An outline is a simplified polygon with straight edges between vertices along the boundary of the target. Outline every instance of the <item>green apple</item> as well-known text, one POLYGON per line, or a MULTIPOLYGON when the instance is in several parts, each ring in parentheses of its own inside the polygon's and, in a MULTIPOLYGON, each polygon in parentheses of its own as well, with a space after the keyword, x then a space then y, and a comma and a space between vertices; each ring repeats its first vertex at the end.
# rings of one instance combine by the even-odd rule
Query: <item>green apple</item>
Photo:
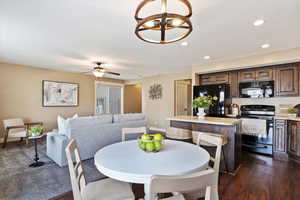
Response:
POLYGON ((161 150, 161 146, 162 146, 160 141, 155 141, 157 142, 154 142, 155 149, 156 151, 160 151, 161 150))
POLYGON ((146 134, 144 134, 141 136, 141 140, 148 141, 146 140, 151 140, 151 139, 150 135, 146 134))
POLYGON ((152 142, 147 142, 146 145, 146 150, 150 152, 154 151, 155 147, 154 143, 152 142))
POLYGON ((163 139, 163 136, 160 134, 158 133, 154 135, 154 140, 155 140, 159 141, 163 139))
POLYGON ((146 148, 146 146, 145 142, 141 141, 139 143, 139 147, 143 150, 147 149, 146 148))

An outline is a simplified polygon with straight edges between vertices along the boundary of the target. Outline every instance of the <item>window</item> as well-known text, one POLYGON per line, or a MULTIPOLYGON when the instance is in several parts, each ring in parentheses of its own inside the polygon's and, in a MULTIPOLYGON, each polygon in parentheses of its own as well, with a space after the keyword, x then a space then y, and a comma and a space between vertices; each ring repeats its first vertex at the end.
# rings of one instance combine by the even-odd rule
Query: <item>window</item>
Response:
POLYGON ((123 85, 121 84, 117 84, 102 82, 96 82, 96 111, 95 109, 96 114, 118 114, 123 113, 123 85))

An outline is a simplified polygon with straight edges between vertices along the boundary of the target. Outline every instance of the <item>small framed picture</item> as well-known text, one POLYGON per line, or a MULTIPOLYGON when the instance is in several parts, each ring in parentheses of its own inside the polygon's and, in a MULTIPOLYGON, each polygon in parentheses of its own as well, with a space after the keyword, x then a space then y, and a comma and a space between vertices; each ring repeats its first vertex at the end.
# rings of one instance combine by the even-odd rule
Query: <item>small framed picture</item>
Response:
POLYGON ((43 88, 43 92, 42 90, 43 96, 43 106, 46 107, 75 107, 79 105, 78 98, 79 100, 79 83, 75 83, 59 82, 53 81, 43 80, 42 86, 43 88))

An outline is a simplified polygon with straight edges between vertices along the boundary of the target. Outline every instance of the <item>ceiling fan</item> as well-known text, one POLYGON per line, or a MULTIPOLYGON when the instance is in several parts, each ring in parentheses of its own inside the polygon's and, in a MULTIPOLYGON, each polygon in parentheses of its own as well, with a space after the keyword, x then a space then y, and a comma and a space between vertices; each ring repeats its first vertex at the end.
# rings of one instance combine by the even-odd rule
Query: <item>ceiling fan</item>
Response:
POLYGON ((111 74, 116 76, 120 76, 120 74, 118 73, 108 71, 104 68, 100 66, 104 64, 103 62, 97 62, 99 61, 95 62, 94 63, 98 66, 94 67, 94 69, 93 70, 86 72, 83 73, 88 73, 92 72, 94 75, 94 76, 98 77, 102 77, 106 74, 111 74))

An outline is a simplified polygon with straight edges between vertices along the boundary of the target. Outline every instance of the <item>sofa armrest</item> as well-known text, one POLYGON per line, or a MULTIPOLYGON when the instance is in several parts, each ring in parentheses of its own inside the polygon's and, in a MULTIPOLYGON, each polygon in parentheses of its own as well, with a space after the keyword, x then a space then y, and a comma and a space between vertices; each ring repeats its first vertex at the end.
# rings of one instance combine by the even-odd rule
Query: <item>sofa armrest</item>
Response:
POLYGON ((56 132, 51 132, 47 134, 47 156, 50 158, 61 167, 65 166, 67 163, 66 155, 65 153, 65 149, 70 140, 67 137, 56 132))

